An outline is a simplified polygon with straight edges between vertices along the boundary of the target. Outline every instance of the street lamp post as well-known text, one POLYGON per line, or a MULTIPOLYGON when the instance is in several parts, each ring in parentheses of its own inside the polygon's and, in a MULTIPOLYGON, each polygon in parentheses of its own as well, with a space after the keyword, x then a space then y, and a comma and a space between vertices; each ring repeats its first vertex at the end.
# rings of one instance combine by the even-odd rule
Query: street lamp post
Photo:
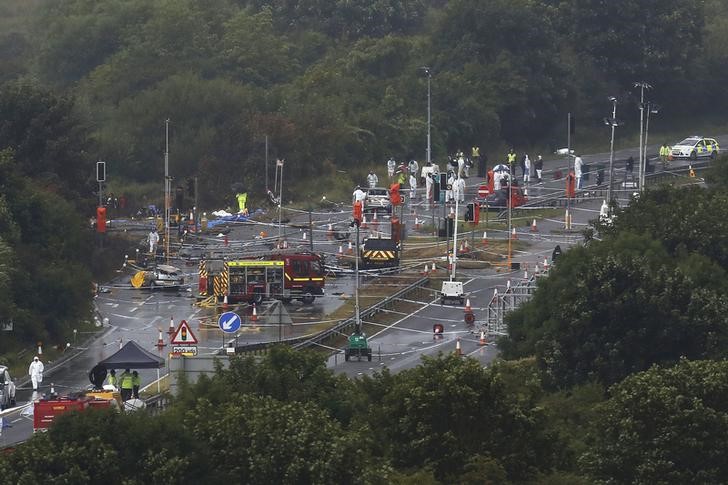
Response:
POLYGON ((643 153, 647 151, 645 150, 646 142, 646 134, 643 139, 643 135, 645 126, 644 121, 644 111, 645 107, 644 98, 644 93, 646 89, 651 89, 651 85, 643 81, 634 83, 634 87, 639 87, 641 90, 639 110, 640 108, 640 133, 638 171, 639 190, 642 190, 644 176, 644 172, 646 169, 646 158, 643 158, 643 153))
POLYGON ((646 106, 647 110, 645 129, 645 134, 643 151, 642 155, 645 162, 645 169, 642 173, 642 180, 640 180, 640 191, 644 186, 646 173, 647 163, 647 143, 649 126, 650 114, 657 114, 659 111, 659 106, 648 101, 646 106))
POLYGON ((426 162, 429 164, 431 161, 431 78, 432 76, 430 68, 425 66, 421 68, 427 76, 427 139, 426 158, 426 162))
POLYGON ((612 198, 613 175, 614 155, 614 147, 615 129, 617 125, 616 113, 617 103, 617 99, 614 97, 607 98, 613 103, 613 107, 612 118, 610 119, 605 118, 604 120, 606 124, 611 125, 610 157, 609 166, 609 181, 607 197, 608 202, 611 208, 612 198))

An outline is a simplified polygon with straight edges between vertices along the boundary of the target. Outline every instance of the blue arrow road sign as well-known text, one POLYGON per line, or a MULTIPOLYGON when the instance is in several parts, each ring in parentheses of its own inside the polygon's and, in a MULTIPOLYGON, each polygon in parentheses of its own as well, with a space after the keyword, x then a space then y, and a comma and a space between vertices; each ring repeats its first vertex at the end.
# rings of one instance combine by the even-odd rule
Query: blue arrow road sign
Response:
POLYGON ((218 321, 219 326, 223 332, 230 333, 235 333, 240 329, 241 325, 241 317, 237 314, 233 312, 226 312, 221 314, 218 321))

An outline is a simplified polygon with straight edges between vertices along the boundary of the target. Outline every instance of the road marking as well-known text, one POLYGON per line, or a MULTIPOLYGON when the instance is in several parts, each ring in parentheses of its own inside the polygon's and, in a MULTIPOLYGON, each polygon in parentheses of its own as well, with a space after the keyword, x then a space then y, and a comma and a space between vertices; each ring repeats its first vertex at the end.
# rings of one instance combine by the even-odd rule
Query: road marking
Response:
POLYGON ((129 319, 136 320, 137 318, 133 316, 124 315, 113 313, 108 314, 110 315, 119 318, 129 319))
POLYGON ((140 307, 135 307, 131 309, 130 310, 131 314, 132 313, 138 310, 139 308, 140 307))

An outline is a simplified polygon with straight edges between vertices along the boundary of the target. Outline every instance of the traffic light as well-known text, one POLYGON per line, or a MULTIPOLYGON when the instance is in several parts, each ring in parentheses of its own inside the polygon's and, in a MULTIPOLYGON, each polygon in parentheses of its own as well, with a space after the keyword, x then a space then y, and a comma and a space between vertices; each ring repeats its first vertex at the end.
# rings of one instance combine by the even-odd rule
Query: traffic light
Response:
POLYGON ((400 184, 399 183, 395 183, 390 186, 390 200, 393 206, 397 206, 401 204, 402 200, 400 195, 399 192, 400 188, 400 184))
POLYGON ((353 205, 353 217, 355 221, 356 225, 359 225, 362 219, 362 202, 360 201, 355 201, 353 205))
POLYGON ((440 186, 439 181, 435 181, 433 185, 433 202, 439 202, 440 200, 440 194, 441 190, 440 186))
POLYGON ((99 233, 106 233, 106 211, 107 211, 105 207, 97 207, 96 214, 97 218, 96 225, 96 231, 99 233))
POLYGON ((105 162, 100 161, 96 163, 97 177, 97 182, 105 182, 106 180, 106 171, 105 162))
POLYGON ((468 203, 466 207, 466 209, 464 217, 464 221, 469 222, 473 222, 474 220, 474 214, 475 210, 474 207, 475 203, 468 203))

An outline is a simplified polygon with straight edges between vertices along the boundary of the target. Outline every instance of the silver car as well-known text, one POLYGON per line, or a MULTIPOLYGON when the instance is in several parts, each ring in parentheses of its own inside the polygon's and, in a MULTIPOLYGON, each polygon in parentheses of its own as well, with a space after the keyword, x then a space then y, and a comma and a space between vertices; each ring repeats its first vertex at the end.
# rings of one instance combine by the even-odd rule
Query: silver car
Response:
POLYGON ((379 211, 380 212, 385 212, 391 214, 392 208, 389 192, 386 188, 376 187, 376 188, 367 188, 367 195, 364 204, 364 211, 371 212, 379 211))
POLYGON ((14 383, 11 378, 8 368, 5 366, 0 365, 0 410, 15 406, 16 402, 16 388, 14 383))

